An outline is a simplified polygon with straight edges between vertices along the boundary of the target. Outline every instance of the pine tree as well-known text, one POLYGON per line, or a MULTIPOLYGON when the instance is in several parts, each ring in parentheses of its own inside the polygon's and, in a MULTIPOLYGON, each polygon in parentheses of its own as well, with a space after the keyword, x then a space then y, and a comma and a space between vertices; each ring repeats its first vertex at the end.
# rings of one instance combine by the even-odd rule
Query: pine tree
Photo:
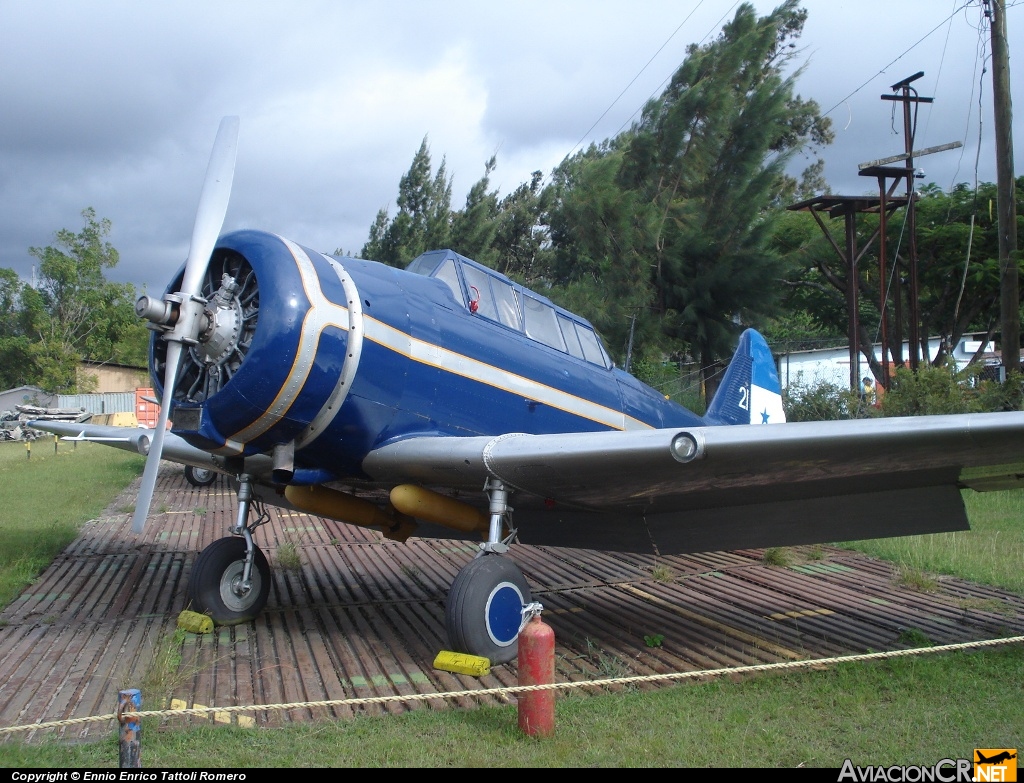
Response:
POLYGON ((433 175, 427 138, 425 136, 408 171, 400 180, 397 202, 398 213, 389 221, 387 208, 379 210, 367 240, 360 253, 362 257, 401 267, 405 266, 416 257, 427 250, 446 247, 449 243, 451 228, 451 179, 447 176, 445 160, 433 175))
POLYGON ((783 69, 792 55, 792 40, 800 34, 807 13, 790 0, 760 19, 751 5, 743 4, 717 40, 703 47, 692 47, 664 93, 649 104, 625 151, 621 183, 643 195, 644 202, 654 210, 655 230, 646 249, 656 309, 665 317, 665 333, 689 344, 704 371, 710 400, 720 362, 731 354, 738 331, 771 313, 779 295, 780 260, 768 250, 772 211, 779 192, 791 186, 783 170, 793 153, 805 145, 830 142, 829 120, 820 118, 816 103, 793 96, 794 76, 783 77, 783 69))

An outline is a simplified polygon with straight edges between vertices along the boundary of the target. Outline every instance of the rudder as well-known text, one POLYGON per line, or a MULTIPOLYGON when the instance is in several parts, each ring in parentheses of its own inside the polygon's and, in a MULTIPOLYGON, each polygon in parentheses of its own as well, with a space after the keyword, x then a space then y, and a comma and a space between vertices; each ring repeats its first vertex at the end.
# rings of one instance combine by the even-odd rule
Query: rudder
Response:
POLYGON ((748 329, 742 333, 734 356, 726 370, 722 382, 713 399, 704 418, 705 422, 710 425, 784 423, 785 419, 781 395, 781 387, 773 356, 764 338, 756 330, 748 329))

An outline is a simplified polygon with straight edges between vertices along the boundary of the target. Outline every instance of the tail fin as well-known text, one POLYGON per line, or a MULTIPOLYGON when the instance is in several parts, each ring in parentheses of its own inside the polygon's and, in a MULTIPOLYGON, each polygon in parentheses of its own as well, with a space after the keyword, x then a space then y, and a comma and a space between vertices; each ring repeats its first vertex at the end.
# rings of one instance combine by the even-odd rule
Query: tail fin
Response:
POLYGON ((785 422, 781 396, 781 388, 773 356, 763 337, 756 330, 748 329, 741 335, 738 346, 704 418, 706 424, 756 424, 785 422))

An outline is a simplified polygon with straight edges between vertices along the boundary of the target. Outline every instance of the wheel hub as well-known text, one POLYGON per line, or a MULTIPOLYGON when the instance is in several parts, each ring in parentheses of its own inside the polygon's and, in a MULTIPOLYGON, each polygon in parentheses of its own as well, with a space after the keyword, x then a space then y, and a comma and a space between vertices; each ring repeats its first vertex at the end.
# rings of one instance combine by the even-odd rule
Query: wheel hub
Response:
POLYGON ((521 623, 522 617, 522 608, 525 602, 522 593, 515 584, 505 581, 496 586, 490 593, 485 608, 486 628, 489 638, 498 646, 505 647, 516 641, 521 623))
POLYGON ((249 585, 245 584, 243 580, 245 561, 239 560, 230 564, 225 570, 222 576, 220 590, 220 596, 226 607, 232 611, 241 612, 247 610, 256 596, 260 594, 261 581, 258 571, 254 568, 251 575, 249 585))

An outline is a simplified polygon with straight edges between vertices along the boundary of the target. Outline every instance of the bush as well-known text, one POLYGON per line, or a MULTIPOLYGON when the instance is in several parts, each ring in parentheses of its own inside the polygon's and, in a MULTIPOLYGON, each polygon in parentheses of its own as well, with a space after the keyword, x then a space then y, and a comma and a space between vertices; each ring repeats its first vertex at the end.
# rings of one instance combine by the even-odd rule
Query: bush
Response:
POLYGON ((990 411, 1020 411, 1024 402, 1024 376, 1018 371, 1014 371, 1009 374, 1006 382, 1001 384, 993 381, 984 381, 979 385, 978 394, 983 410, 990 411))
POLYGON ((1019 373, 1011 374, 1010 380, 1005 384, 980 379, 981 366, 971 365, 961 371, 952 360, 944 366, 922 365, 916 373, 906 368, 897 368, 889 392, 884 395, 881 402, 882 413, 887 416, 936 415, 1020 409, 1021 378, 1019 373))
POLYGON ((812 385, 797 383, 790 384, 783 392, 783 403, 787 421, 817 421, 862 418, 875 414, 874 409, 859 398, 858 393, 826 381, 812 385))
POLYGON ((783 393, 784 407, 788 421, 817 421, 885 416, 908 416, 1020 410, 1024 377, 1019 373, 1013 373, 1005 384, 980 379, 981 367, 972 365, 960 371, 952 360, 948 365, 938 366, 922 365, 916 373, 907 368, 897 368, 893 377, 890 390, 882 395, 878 408, 866 404, 856 393, 827 381, 813 385, 791 384, 783 393))
POLYGON ((682 365, 672 361, 653 360, 645 356, 635 356, 630 371, 635 377, 659 391, 698 415, 703 415, 706 408, 701 392, 700 377, 699 373, 691 368, 689 372, 686 365, 682 365))

